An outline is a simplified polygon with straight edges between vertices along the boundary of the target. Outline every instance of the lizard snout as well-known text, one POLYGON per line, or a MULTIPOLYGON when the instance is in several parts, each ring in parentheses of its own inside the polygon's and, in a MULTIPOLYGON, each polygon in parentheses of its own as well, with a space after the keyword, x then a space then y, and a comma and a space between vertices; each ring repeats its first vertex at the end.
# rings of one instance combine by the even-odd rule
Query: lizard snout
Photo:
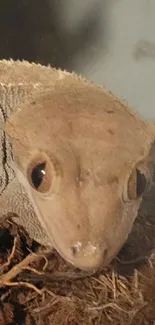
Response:
POLYGON ((95 245, 91 243, 91 241, 88 242, 86 246, 83 247, 82 243, 78 241, 75 245, 71 247, 71 260, 72 264, 81 269, 89 271, 95 271, 100 268, 104 260, 106 260, 107 252, 108 248, 106 245, 106 244, 101 247, 99 245, 95 245))

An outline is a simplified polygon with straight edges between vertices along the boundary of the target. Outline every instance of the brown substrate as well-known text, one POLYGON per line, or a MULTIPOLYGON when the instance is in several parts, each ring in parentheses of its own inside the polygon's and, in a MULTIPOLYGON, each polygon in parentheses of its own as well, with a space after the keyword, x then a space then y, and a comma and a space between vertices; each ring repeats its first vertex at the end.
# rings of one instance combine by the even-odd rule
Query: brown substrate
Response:
POLYGON ((154 217, 147 217, 147 223, 146 218, 142 216, 138 218, 128 241, 117 257, 108 268, 103 270, 92 276, 86 276, 80 271, 65 263, 55 251, 50 254, 38 245, 30 240, 24 231, 9 221, 2 223, 0 230, 0 325, 9 324, 25 324, 29 325, 33 324, 48 325, 86 325, 135 324, 155 324, 155 256, 153 252, 153 240, 155 237, 154 217), (37 252, 38 257, 31 252, 37 252))

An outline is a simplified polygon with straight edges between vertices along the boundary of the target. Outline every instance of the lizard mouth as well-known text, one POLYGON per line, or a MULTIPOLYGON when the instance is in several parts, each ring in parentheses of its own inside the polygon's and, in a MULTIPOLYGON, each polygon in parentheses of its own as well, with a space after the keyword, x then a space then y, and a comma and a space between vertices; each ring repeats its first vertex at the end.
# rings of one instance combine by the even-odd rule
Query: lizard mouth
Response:
POLYGON ((107 262, 107 256, 108 250, 107 245, 102 244, 102 248, 98 245, 93 245, 89 240, 86 245, 82 247, 82 245, 79 241, 75 243, 72 247, 66 248, 62 245, 58 245, 56 240, 54 240, 54 236, 52 236, 53 245, 62 258, 63 258, 68 262, 78 268, 84 271, 88 271, 93 272, 97 271, 101 266, 107 262))

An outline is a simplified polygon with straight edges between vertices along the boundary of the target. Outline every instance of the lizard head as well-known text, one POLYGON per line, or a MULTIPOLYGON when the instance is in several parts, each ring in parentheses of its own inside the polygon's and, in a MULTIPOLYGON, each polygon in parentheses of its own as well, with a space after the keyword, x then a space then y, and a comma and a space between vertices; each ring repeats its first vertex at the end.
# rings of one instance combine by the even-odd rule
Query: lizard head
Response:
POLYGON ((102 88, 94 85, 75 75, 71 74, 58 81, 48 91, 47 89, 40 95, 35 96, 34 100, 24 105, 21 110, 10 118, 6 125, 6 131, 11 138, 16 172, 18 178, 28 194, 33 207, 41 225, 47 233, 50 242, 63 258, 79 268, 94 271, 100 267, 108 264, 121 248, 130 232, 141 202, 142 196, 150 185, 151 179, 151 149, 155 134, 155 125, 142 120, 123 103, 102 88))

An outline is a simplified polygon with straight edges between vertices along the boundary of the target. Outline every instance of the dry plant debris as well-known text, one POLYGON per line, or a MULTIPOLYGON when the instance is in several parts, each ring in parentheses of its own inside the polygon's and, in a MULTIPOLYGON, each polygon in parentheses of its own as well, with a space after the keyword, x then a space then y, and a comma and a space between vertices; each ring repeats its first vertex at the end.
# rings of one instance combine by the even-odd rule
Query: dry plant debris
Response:
MULTIPOLYGON (((49 252, 32 241, 28 237, 22 229, 18 227, 9 221, 3 223, 0 229, 0 325, 15 325, 21 324, 30 325, 35 324, 44 325, 109 325, 113 324, 118 325, 124 324, 131 325, 155 325, 155 255, 154 253, 136 268, 133 267, 129 275, 123 275, 122 269, 123 263, 117 258, 105 269, 93 275, 87 274, 76 269, 65 262, 55 251, 49 252)), ((124 261, 125 267, 132 263, 129 261, 124 261)), ((119 258, 123 256, 124 250, 119 258)), ((128 245, 126 250, 129 251, 128 245)))

